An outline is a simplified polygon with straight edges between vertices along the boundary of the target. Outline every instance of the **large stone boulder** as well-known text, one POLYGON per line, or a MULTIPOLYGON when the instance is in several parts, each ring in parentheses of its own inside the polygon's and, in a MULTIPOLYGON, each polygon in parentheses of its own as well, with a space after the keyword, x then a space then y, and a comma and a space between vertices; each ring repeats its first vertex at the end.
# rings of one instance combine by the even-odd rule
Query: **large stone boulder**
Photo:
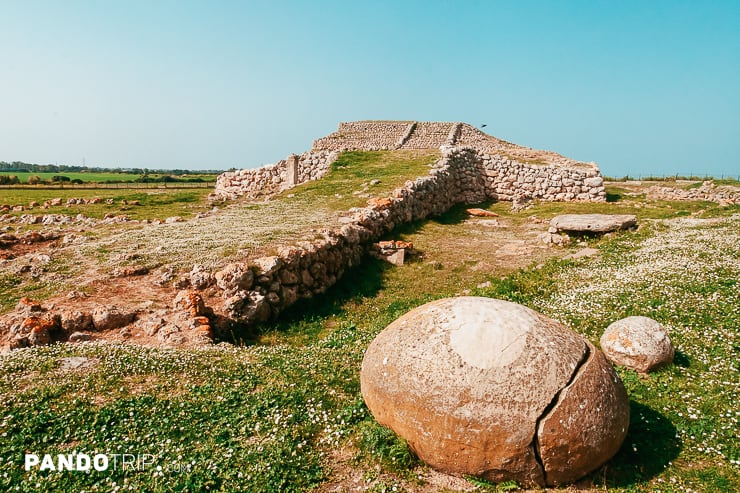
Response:
POLYGON ((564 484, 576 480, 605 463, 617 452, 626 434, 629 421, 629 402, 623 386, 612 367, 600 352, 577 334, 545 316, 518 304, 487 298, 462 297, 439 300, 419 307, 400 317, 380 333, 366 351, 361 370, 361 390, 367 406, 379 423, 390 428, 407 441, 414 452, 432 467, 450 474, 478 476, 495 482, 511 480, 542 485, 564 484))
POLYGON ((131 323, 135 320, 137 315, 135 311, 127 311, 114 306, 107 306, 97 305, 92 314, 92 321, 94 329, 98 331, 104 331, 111 330, 123 327, 131 323))
POLYGON ((562 232, 571 233, 604 233, 634 227, 637 223, 637 217, 633 215, 586 214, 567 214, 557 216, 552 219, 550 223, 550 233, 562 232))
POLYGON ((632 316, 617 321, 609 325, 600 339, 600 344, 607 358, 615 364, 646 373, 665 365, 672 363, 674 356, 674 348, 665 328, 658 322, 650 318, 642 316, 632 316))

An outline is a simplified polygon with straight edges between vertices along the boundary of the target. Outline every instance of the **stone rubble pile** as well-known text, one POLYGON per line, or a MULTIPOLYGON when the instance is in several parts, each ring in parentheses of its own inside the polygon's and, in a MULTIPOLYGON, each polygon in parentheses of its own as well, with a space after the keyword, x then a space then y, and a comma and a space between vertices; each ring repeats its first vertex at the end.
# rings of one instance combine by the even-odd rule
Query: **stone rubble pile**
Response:
POLYGON ((214 335, 212 327, 214 316, 213 310, 206 306, 200 293, 195 290, 180 290, 174 300, 170 308, 154 310, 122 308, 112 305, 103 305, 85 301, 85 296, 72 292, 72 299, 78 299, 75 308, 58 308, 53 304, 45 305, 25 298, 21 299, 14 312, 0 319, 0 331, 8 334, 9 349, 50 344, 56 342, 82 342, 96 339, 97 333, 116 331, 123 337, 130 337, 133 329, 168 344, 188 344, 199 345, 212 342, 214 335))
MULTIPOLYGON (((35 201, 30 202, 29 205, 14 205, 4 204, 0 205, 0 213, 16 212, 20 212, 37 208, 42 209, 48 209, 52 207, 57 207, 64 206, 68 207, 76 205, 92 205, 106 203, 111 206, 114 202, 114 199, 104 199, 97 196, 92 198, 68 198, 65 203, 62 198, 56 198, 44 201, 43 205, 35 201)), ((121 205, 141 205, 139 200, 128 201, 123 199, 119 201, 121 205)))
POLYGON ((136 317, 136 312, 120 310, 114 306, 105 306, 99 305, 88 307, 79 306, 74 309, 55 309, 54 305, 47 306, 23 297, 19 302, 15 312, 3 318, 0 323, 3 332, 7 332, 10 349, 41 345, 70 340, 73 334, 76 341, 90 340, 92 336, 88 332, 102 331, 120 328, 134 321, 136 317), (89 334, 88 338, 80 334, 89 334))
POLYGON ((725 189, 716 186, 713 181, 709 180, 703 182, 700 187, 687 190, 655 185, 647 189, 646 194, 647 198, 653 200, 700 200, 714 202, 724 206, 740 203, 740 190, 725 189))
POLYGON ((382 241, 373 244, 370 253, 373 256, 381 260, 387 261, 393 265, 400 266, 404 265, 406 255, 412 255, 416 254, 413 243, 400 240, 390 240, 388 241, 382 241))

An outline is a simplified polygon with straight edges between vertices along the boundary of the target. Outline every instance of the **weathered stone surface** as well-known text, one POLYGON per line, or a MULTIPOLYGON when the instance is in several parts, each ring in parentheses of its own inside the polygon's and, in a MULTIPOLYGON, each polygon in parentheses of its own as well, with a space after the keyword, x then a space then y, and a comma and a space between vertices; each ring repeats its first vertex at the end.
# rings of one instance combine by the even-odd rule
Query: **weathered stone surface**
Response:
POLYGON ((561 392, 555 405, 548 415, 540 421, 538 431, 540 456, 546 473, 545 480, 548 485, 561 485, 575 481, 607 462, 619 449, 627 433, 630 413, 628 397, 621 381, 604 355, 588 342, 589 357, 577 373, 571 384, 561 392))
POLYGON ((63 330, 67 333, 79 332, 92 329, 93 325, 92 315, 89 313, 82 312, 78 310, 64 310, 61 315, 61 325, 63 330))
POLYGON ((248 324, 258 323, 267 321, 271 315, 271 311, 270 306, 266 299, 266 297, 256 292, 237 292, 235 295, 225 300, 223 306, 224 310, 230 317, 241 321, 248 324))
POLYGON ((59 369, 65 371, 86 369, 95 367, 100 364, 100 360, 97 358, 92 358, 77 356, 73 356, 71 357, 65 357, 60 359, 59 364, 59 369))
POLYGON ((672 363, 674 355, 674 348, 665 328, 658 322, 650 318, 641 316, 632 316, 617 321, 609 325, 600 339, 602 349, 609 360, 618 365, 627 367, 643 373, 649 372, 657 368, 672 363))
POLYGON ((25 319, 21 324, 21 332, 28 334, 28 340, 31 345, 46 345, 50 343, 52 339, 51 334, 55 326, 55 321, 47 317, 39 317, 33 316, 25 319))
POLYGON ((556 216, 552 219, 549 225, 556 230, 552 233, 561 231, 570 232, 581 232, 604 233, 632 227, 637 224, 637 219, 635 215, 618 215, 596 214, 568 214, 556 216))
POLYGON ((231 263, 215 274, 215 280, 218 287, 228 293, 238 290, 247 290, 252 287, 254 279, 254 273, 247 265, 238 263, 231 263))
POLYGON ((381 254, 381 258, 395 266, 403 266, 405 259, 405 249, 399 249, 387 254, 381 254))
POLYGON ((283 264, 283 260, 278 256, 270 256, 266 257, 260 257, 252 261, 256 269, 256 274, 259 276, 268 276, 272 274, 278 270, 283 264))
POLYGON ((193 318, 202 315, 207 311, 201 295, 197 291, 187 290, 181 290, 176 296, 174 302, 174 307, 187 317, 193 318))
POLYGON ((99 331, 110 330, 120 328, 133 322, 136 317, 136 312, 123 311, 114 306, 99 306, 94 309, 92 316, 94 329, 99 331))
POLYGON ((568 434, 574 450, 595 452, 581 454, 573 467, 580 476, 600 466, 619 446, 625 434, 614 436, 612 424, 602 421, 624 414, 605 410, 601 414, 582 409, 578 400, 587 397, 600 406, 617 404, 628 410, 626 395, 608 364, 605 370, 597 363, 598 357, 581 337, 556 322, 521 305, 487 298, 462 297, 435 301, 417 308, 393 322, 368 347, 362 364, 361 387, 367 405, 379 423, 389 427, 405 439, 420 458, 441 471, 458 475, 469 474, 495 481, 514 480, 542 485, 558 483, 571 465, 561 466, 559 435, 568 434), (567 413, 569 419, 557 436, 551 435, 550 428, 539 426, 554 414, 567 413), (544 464, 538 457, 540 444, 546 444, 547 460, 544 464), (580 434, 573 427, 585 426, 588 431, 580 434), (590 385, 595 385, 593 392, 605 395, 588 395, 590 385), (603 371, 611 371, 606 379, 598 377, 603 371))
POLYGON ((195 289, 201 290, 206 288, 210 286, 214 283, 214 276, 204 267, 200 265, 194 265, 189 275, 190 285, 195 289))
POLYGON ((68 340, 71 342, 82 342, 89 341, 93 339, 93 337, 91 334, 82 332, 75 332, 71 334, 70 335, 68 340))

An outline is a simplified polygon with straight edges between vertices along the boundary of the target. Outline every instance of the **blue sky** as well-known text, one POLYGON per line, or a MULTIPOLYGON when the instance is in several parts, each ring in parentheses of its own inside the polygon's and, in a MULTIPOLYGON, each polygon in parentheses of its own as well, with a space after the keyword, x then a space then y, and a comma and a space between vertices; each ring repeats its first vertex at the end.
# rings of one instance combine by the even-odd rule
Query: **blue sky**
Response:
POLYGON ((207 169, 258 166, 310 148, 312 140, 335 130, 339 121, 374 119, 462 121, 485 127, 490 134, 526 146, 553 150, 578 160, 595 161, 610 176, 682 173, 740 175, 740 4, 736 1, 384 1, 124 1, 0 1, 0 160, 130 167, 207 169))

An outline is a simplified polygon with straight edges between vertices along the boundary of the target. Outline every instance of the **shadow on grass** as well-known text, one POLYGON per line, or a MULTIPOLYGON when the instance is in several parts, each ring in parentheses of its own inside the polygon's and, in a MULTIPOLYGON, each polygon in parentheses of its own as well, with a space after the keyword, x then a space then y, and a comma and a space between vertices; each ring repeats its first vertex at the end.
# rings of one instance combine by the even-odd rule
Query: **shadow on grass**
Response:
POLYGON ((323 318, 340 314, 343 310, 343 305, 350 301, 357 301, 367 297, 373 297, 383 286, 384 274, 392 265, 369 256, 364 255, 361 264, 346 271, 341 279, 325 293, 312 299, 304 299, 300 300, 285 311, 282 315, 278 325, 288 325, 302 319, 319 317, 323 318))
POLYGON ((495 201, 489 201, 478 204, 456 204, 447 212, 433 219, 437 222, 444 225, 453 225, 461 223, 471 217, 465 210, 472 208, 477 208, 486 209, 495 201))
POLYGON ((673 364, 680 367, 686 368, 690 367, 691 362, 689 356, 679 350, 675 350, 673 364))
MULTIPOLYGON (((310 299, 302 299, 281 313, 278 320, 254 328, 232 325, 230 336, 226 340, 239 344, 250 345, 258 344, 262 336, 269 332, 289 333, 299 330, 304 332, 318 331, 323 320, 332 316, 341 315, 347 302, 356 301, 375 296, 382 289, 386 271, 394 266, 365 254, 360 265, 347 270, 341 279, 325 293, 310 299)), ((382 239, 402 239, 406 235, 417 233, 429 221, 435 221, 446 226, 460 223, 469 217, 465 209, 472 207, 487 207, 493 202, 486 202, 475 206, 460 204, 453 206, 448 212, 436 217, 402 224, 391 232, 383 235, 382 239)), ((390 312, 401 314, 408 310, 408 303, 392 302, 388 308, 390 312)), ((406 262, 418 262, 419 258, 409 257, 406 262)), ((222 319, 221 324, 227 325, 228 321, 222 319)))
POLYGON ((343 277, 323 294, 310 299, 301 299, 281 313, 278 320, 254 327, 234 326, 229 341, 241 345, 252 345, 259 344, 262 336, 270 332, 288 333, 292 331, 319 331, 323 321, 330 317, 342 314, 344 310, 343 306, 350 301, 359 301, 365 298, 374 296, 382 289, 386 270, 393 266, 365 254, 361 264, 345 271, 343 277))
POLYGON ((597 478, 596 483, 602 483, 605 478, 607 487, 626 488, 651 479, 661 473, 669 463, 677 458, 681 450, 680 440, 676 436, 676 429, 668 418, 651 408, 631 400, 630 405, 631 417, 629 431, 621 448, 612 460, 594 474, 597 478))
POLYGON ((622 194, 620 193, 611 193, 607 191, 606 196, 606 202, 608 203, 612 203, 620 201, 622 198, 622 194))

